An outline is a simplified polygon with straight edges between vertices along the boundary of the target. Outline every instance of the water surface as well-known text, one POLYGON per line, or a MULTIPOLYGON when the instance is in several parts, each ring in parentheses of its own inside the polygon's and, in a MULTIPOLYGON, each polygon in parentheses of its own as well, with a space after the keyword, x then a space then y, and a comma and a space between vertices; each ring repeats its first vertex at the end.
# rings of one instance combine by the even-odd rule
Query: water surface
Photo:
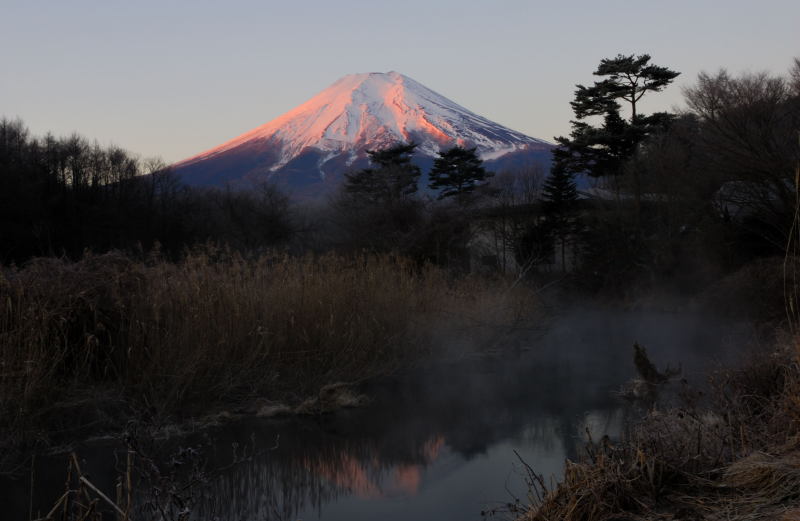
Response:
MULTIPOLYGON (((645 313, 593 310, 568 312, 555 320, 545 333, 518 341, 513 348, 489 355, 470 353, 368 386, 372 401, 369 406, 314 417, 258 419, 234 422, 180 441, 177 445, 197 447, 207 470, 228 466, 234 459, 243 460, 211 478, 206 498, 193 507, 198 517, 228 520, 431 520, 476 521, 516 500, 527 502, 521 459, 549 480, 559 478, 565 459, 578 459, 585 443, 587 428, 593 437, 619 437, 627 415, 635 414, 613 395, 633 375, 632 345, 635 340, 646 346, 657 366, 682 364, 684 377, 691 383, 702 384, 707 369, 734 359, 750 336, 747 326, 689 314, 645 313)), ((114 480, 114 446, 82 448, 85 469, 112 491, 114 480)), ((50 458, 37 478, 40 490, 61 490, 65 468, 62 459, 50 458)), ((27 495, 21 491, 3 501, 18 505, 27 495)))

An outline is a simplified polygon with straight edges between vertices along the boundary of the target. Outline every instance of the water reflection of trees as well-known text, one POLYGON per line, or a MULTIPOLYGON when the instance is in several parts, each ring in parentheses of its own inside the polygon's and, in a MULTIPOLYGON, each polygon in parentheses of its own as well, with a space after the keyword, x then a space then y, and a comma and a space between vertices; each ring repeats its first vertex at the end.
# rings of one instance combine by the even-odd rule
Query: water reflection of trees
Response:
POLYGON ((374 499, 396 495, 415 495, 424 481, 425 469, 435 462, 444 446, 452 457, 465 461, 484 454, 496 443, 506 440, 576 457, 580 446, 586 411, 592 411, 590 422, 598 423, 600 417, 612 415, 618 406, 609 393, 620 382, 618 372, 588 378, 573 369, 569 361, 539 358, 535 360, 497 361, 486 360, 426 370, 400 381, 387 381, 369 390, 376 399, 372 407, 308 419, 265 422, 254 421, 228 433, 230 440, 253 438, 265 446, 280 437, 279 447, 233 468, 215 480, 211 499, 203 509, 227 519, 292 519, 299 513, 313 509, 321 515, 325 505, 347 496, 374 499))

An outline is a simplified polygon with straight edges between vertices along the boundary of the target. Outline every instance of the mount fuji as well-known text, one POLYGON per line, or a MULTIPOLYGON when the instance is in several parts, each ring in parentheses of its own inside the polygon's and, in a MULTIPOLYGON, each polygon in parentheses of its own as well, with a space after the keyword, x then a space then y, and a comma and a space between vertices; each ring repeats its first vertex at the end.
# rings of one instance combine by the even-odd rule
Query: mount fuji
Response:
POLYGON ((417 142, 415 160, 426 172, 439 151, 456 145, 476 147, 488 170, 497 171, 525 168, 539 163, 547 169, 553 145, 502 126, 472 112, 406 76, 396 72, 354 74, 345 76, 306 102, 275 119, 216 147, 175 164, 173 168, 185 183, 192 185, 224 186, 228 184, 246 186, 268 180, 275 182, 296 198, 315 198, 329 193, 337 187, 346 172, 361 169, 368 165, 367 150, 381 149, 400 142, 417 142))

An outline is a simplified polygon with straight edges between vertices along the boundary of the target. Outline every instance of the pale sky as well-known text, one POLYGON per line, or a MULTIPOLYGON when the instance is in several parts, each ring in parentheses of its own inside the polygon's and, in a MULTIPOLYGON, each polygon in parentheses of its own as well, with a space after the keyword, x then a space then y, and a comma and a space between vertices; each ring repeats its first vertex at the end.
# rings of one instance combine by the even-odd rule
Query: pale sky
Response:
POLYGON ((112 143, 144 157, 160 157, 169 163, 199 153, 279 116, 319 92, 347 73, 399 71, 480 115, 532 136, 549 140, 569 132, 570 106, 575 84, 595 81, 591 74, 601 59, 619 54, 651 54, 654 63, 683 72, 674 85, 643 106, 645 112, 682 106, 681 86, 693 84, 699 71, 766 71, 783 75, 800 52, 800 0, 724 1, 630 1, 414 0, 234 1, 0 0, 0 116, 21 118, 35 134, 75 132, 106 145, 112 143))

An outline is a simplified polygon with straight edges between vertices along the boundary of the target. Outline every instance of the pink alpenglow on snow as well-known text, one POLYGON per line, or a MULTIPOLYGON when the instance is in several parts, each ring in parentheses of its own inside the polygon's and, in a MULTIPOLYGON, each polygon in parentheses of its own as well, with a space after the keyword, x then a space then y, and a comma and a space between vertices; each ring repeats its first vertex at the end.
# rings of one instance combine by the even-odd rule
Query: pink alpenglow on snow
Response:
POLYGON ((203 185, 246 184, 272 180, 303 196, 313 196, 328 192, 340 181, 344 172, 367 166, 366 151, 388 147, 396 143, 414 141, 418 143, 417 154, 423 164, 431 161, 439 151, 455 145, 475 146, 484 161, 498 163, 504 158, 512 159, 515 164, 547 161, 552 144, 530 137, 493 122, 470 111, 408 77, 396 72, 354 74, 345 76, 306 102, 275 119, 216 147, 174 165, 175 170, 190 184, 203 185))

